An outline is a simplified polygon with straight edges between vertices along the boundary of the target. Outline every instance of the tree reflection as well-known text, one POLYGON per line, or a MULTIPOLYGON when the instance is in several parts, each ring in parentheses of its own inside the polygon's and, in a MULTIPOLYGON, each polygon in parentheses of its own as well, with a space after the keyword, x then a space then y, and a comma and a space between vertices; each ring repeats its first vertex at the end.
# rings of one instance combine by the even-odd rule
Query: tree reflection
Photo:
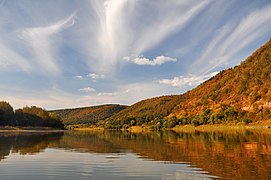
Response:
POLYGON ((18 153, 23 155, 28 154, 33 154, 41 152, 43 150, 48 147, 52 146, 61 139, 62 135, 63 137, 63 132, 59 132, 55 133, 0 133, 0 160, 5 158, 6 157, 10 154, 10 152, 14 153, 18 153))
POLYGON ((194 167, 200 168, 213 175, 225 178, 240 179, 271 179, 271 133, 262 133, 253 131, 215 132, 185 132, 163 131, 144 132, 138 133, 114 131, 79 132, 73 131, 68 131, 64 133, 39 133, 35 134, 31 133, 16 134, 12 133, 6 134, 0 134, 0 159, 7 157, 12 151, 21 154, 33 154, 38 153, 49 147, 75 151, 85 153, 116 153, 117 156, 121 156, 122 153, 131 152, 136 154, 140 157, 145 159, 163 162, 181 163, 184 162, 190 164, 194 167))
POLYGON ((130 152, 136 153, 142 157, 156 161, 183 162, 189 163, 196 167, 198 167, 214 175, 226 178, 242 179, 240 178, 257 179, 258 177, 267 178, 271 178, 271 135, 248 131, 224 132, 205 132, 179 133, 171 131, 164 131, 137 133, 114 131, 105 131, 103 132, 70 132, 66 133, 60 143, 60 147, 64 147, 83 152, 109 153, 130 152))

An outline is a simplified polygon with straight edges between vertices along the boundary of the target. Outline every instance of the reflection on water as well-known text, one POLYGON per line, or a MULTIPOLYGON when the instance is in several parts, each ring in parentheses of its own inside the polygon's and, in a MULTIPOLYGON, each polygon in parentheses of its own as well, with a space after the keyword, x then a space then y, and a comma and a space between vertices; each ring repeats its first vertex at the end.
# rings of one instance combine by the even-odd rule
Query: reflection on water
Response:
POLYGON ((14 153, 18 153, 22 155, 39 153, 40 152, 55 142, 59 141, 63 134, 63 132, 53 133, 48 133, 44 132, 40 133, 5 133, 1 132, 0 135, 0 161, 6 157, 10 154, 10 152, 14 153))
POLYGON ((233 179, 271 179, 271 134, 244 131, 240 132, 222 132, 202 133, 198 132, 188 133, 178 133, 171 131, 137 133, 110 131, 103 131, 99 132, 82 132, 46 133, 0 134, 0 168, 0 173, 2 178, 7 179, 36 179, 37 175, 41 179, 81 179, 85 178, 92 179, 204 179, 211 179, 219 177, 233 179))

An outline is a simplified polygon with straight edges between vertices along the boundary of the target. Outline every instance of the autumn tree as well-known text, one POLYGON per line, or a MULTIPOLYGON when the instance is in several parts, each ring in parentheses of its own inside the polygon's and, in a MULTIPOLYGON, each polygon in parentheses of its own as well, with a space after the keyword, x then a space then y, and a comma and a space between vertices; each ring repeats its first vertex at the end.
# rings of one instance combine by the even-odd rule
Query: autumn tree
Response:
POLYGON ((0 125, 7 125, 12 124, 13 116, 14 116, 14 112, 12 107, 8 102, 4 101, 0 101, 0 125))

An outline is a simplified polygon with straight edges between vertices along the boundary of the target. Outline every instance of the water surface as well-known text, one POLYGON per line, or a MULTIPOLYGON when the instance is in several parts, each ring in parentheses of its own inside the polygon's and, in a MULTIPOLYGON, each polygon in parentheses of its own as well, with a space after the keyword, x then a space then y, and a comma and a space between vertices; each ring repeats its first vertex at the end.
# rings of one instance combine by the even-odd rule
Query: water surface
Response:
POLYGON ((94 179, 216 179, 220 178, 225 179, 271 179, 271 133, 263 133, 246 131, 201 133, 200 132, 184 133, 178 133, 171 131, 137 133, 110 131, 104 131, 102 132, 89 132, 41 133, 0 133, 0 169, 1 179, 94 179))

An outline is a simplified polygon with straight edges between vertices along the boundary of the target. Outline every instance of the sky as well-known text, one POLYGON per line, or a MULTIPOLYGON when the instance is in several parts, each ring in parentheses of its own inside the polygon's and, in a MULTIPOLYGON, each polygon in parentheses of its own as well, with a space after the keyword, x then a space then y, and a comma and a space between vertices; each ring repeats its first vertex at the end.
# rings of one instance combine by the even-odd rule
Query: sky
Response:
POLYGON ((130 105, 144 99, 164 95, 181 94, 195 87, 220 71, 237 65, 271 38, 271 0, 249 0, 245 1, 231 0, 90 0, 0 0, 0 100, 8 101, 14 108, 18 108, 35 105, 47 109, 57 109, 105 104, 121 104, 130 105))

